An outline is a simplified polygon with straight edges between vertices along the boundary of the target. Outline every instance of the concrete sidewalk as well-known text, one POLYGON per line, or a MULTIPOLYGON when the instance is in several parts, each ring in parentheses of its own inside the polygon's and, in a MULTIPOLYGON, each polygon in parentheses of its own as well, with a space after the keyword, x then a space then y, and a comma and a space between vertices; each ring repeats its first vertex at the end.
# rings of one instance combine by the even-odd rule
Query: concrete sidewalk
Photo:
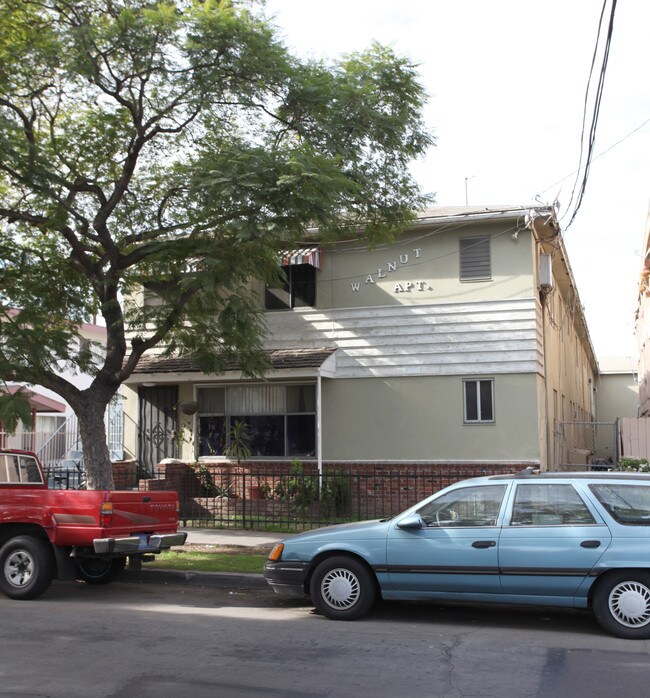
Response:
POLYGON ((179 531, 187 532, 188 536, 186 544, 209 545, 232 545, 252 547, 263 546, 273 546, 277 542, 291 534, 274 534, 256 531, 233 529, 199 528, 194 528, 190 527, 186 528, 179 527, 179 531))

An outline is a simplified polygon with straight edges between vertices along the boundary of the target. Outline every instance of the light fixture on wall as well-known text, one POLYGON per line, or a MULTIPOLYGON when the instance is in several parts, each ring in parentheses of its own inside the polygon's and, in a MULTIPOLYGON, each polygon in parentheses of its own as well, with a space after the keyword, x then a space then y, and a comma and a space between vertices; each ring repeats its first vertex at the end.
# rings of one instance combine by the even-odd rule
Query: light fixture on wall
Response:
POLYGON ((156 385, 156 383, 152 382, 143 382, 142 385, 142 387, 155 387, 156 385))

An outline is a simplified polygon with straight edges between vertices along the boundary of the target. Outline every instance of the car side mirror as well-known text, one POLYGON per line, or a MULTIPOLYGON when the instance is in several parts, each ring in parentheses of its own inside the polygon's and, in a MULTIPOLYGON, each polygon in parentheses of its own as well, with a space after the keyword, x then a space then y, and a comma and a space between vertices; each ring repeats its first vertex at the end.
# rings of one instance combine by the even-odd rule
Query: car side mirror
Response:
POLYGON ((411 530, 414 529, 419 529, 423 528, 424 524, 422 517, 418 513, 412 514, 402 519, 397 523, 397 527, 401 529, 411 530))

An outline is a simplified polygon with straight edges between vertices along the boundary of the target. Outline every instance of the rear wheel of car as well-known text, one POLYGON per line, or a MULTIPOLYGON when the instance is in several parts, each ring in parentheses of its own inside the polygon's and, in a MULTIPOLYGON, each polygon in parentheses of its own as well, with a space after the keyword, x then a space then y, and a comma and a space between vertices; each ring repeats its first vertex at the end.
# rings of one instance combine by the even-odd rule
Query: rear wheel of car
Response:
POLYGON ((107 584, 115 580, 118 575, 124 570, 126 562, 126 558, 79 558, 77 562, 78 578, 89 584, 100 585, 107 584))
POLYGON ((352 620, 358 618, 368 612, 374 603, 376 595, 375 579, 365 565, 352 557, 342 556, 336 556, 325 560, 318 565, 313 574, 310 585, 310 595, 318 611, 328 618, 336 620, 352 620))
POLYGON ((608 632, 618 637, 628 639, 645 639, 650 638, 650 573, 642 571, 623 571, 608 574, 598 581, 593 595, 593 612, 599 624, 608 632))
POLYGON ((54 560, 52 550, 48 542, 32 536, 26 535, 13 538, 6 542, 0 549, 0 589, 7 596, 13 599, 24 600, 36 598, 44 593, 50 585, 54 575, 54 560))

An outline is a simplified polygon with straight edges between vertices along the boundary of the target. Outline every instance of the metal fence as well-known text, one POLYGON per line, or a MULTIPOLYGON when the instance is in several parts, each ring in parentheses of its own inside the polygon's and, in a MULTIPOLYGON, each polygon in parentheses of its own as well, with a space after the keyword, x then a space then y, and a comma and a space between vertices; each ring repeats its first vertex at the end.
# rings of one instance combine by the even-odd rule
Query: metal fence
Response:
POLYGON ((391 517, 450 484, 470 477, 505 472, 501 469, 480 468, 435 471, 431 468, 396 470, 379 468, 369 471, 328 470, 319 475, 315 470, 302 467, 272 468, 266 469, 238 468, 197 464, 174 469, 171 474, 168 468, 157 470, 151 479, 140 481, 140 489, 175 489, 179 492, 181 524, 185 526, 245 528, 284 531, 303 530, 325 525, 371 519, 391 517))

